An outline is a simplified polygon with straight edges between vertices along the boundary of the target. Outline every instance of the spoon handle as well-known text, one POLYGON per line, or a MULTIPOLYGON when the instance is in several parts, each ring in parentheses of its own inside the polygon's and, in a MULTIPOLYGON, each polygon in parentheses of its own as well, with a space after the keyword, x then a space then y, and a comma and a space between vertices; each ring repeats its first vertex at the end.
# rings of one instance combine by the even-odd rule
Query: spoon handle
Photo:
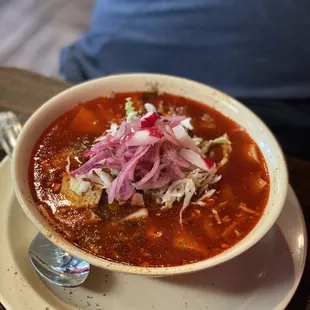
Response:
MULTIPOLYGON (((29 258, 32 265, 38 274, 46 280, 55 285, 69 287, 75 287, 80 285, 85 281, 88 276, 90 268, 89 263, 74 257, 56 246, 47 239, 41 234, 39 233, 33 240, 29 248, 29 258)), ((8 156, 12 158, 13 151, 16 145, 18 135, 21 131, 22 127, 15 114, 11 112, 0 112, 0 144, 8 156)))

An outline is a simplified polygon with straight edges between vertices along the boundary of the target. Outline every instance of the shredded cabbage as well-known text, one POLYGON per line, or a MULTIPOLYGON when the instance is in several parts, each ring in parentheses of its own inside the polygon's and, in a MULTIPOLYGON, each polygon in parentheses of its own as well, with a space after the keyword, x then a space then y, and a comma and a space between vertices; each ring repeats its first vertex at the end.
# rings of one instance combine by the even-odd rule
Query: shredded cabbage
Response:
POLYGON ((79 176, 73 177, 71 175, 70 180, 70 190, 71 190, 76 193, 76 194, 80 196, 84 193, 87 192, 91 184, 90 182, 86 181, 84 181, 82 177, 79 176))
POLYGON ((209 143, 211 142, 213 144, 231 144, 231 142, 228 138, 226 133, 225 135, 222 136, 213 140, 210 140, 209 143))
POLYGON ((204 154, 206 154, 209 150, 212 145, 217 144, 226 144, 230 145, 231 143, 231 142, 228 137, 227 134, 224 134, 224 135, 213 140, 210 140, 205 143, 204 144, 201 149, 201 153, 204 154))
POLYGON ((130 97, 126 98, 125 108, 127 117, 127 122, 130 122, 134 120, 137 114, 137 113, 134 108, 133 106, 133 102, 130 97))
POLYGON ((172 207, 174 202, 176 201, 180 201, 185 194, 185 184, 191 179, 187 179, 185 178, 183 179, 174 181, 168 188, 163 197, 162 198, 162 203, 165 205, 161 208, 163 209, 172 207))
POLYGON ((211 170, 210 172, 204 171, 203 171, 200 169, 195 169, 187 174, 186 177, 192 180, 197 188, 199 188, 203 187, 212 182, 214 178, 218 178, 217 177, 215 174, 215 169, 211 170))
POLYGON ((212 196, 216 191, 215 189, 206 189, 204 194, 196 201, 194 203, 199 205, 202 206, 206 206, 207 204, 206 200, 210 199, 212 196))
POLYGON ((167 208, 171 208, 173 204, 176 201, 180 201, 184 196, 183 205, 180 212, 180 222, 182 225, 182 214, 186 208, 190 203, 192 197, 195 193, 196 188, 194 183, 192 179, 186 178, 179 180, 173 182, 168 188, 162 199, 162 203, 164 203, 163 209, 167 208))
POLYGON ((96 169, 93 169, 88 173, 85 175, 84 174, 84 178, 88 179, 92 182, 100 184, 104 187, 102 188, 109 188, 111 185, 112 180, 111 176, 107 173, 98 168, 94 168, 96 169))
POLYGON ((112 179, 110 175, 100 169, 92 169, 91 171, 86 174, 82 176, 77 175, 74 177, 70 176, 70 190, 71 190, 80 196, 84 193, 87 192, 91 185, 91 182, 96 183, 102 185, 102 187, 108 189, 111 185, 112 179), (87 181, 84 180, 86 179, 87 181))
POLYGON ((195 185, 193 181, 191 180, 189 181, 187 181, 185 185, 185 195, 182 208, 181 209, 179 215, 179 221, 182 226, 182 216, 185 209, 187 208, 191 201, 192 197, 195 193, 195 185))
POLYGON ((78 195, 80 196, 84 193, 87 192, 91 185, 91 182, 101 184, 104 188, 108 188, 111 184, 112 180, 110 175, 100 169, 93 169, 86 174, 82 175, 84 176, 77 175, 74 177, 70 175, 70 159, 68 156, 66 160, 67 160, 66 171, 70 176, 70 190, 74 192, 78 195), (85 179, 87 179, 90 181, 85 181, 85 179))
POLYGON ((86 181, 84 181, 82 177, 77 175, 76 177, 72 177, 70 174, 70 159, 68 156, 66 159, 67 163, 66 168, 65 168, 67 173, 70 175, 70 190, 71 190, 80 196, 89 189, 90 185, 91 185, 90 182, 86 181))
POLYGON ((199 146, 203 141, 204 140, 200 137, 194 136, 192 139, 197 146, 199 146))

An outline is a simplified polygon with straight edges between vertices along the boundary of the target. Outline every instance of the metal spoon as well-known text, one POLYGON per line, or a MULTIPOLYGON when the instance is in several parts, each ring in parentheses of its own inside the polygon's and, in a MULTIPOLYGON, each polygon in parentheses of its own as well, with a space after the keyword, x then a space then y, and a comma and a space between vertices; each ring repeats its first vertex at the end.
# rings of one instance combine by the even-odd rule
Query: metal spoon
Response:
MULTIPOLYGON (((82 284, 88 276, 90 271, 90 264, 73 256, 57 247, 47 239, 43 235, 39 233, 33 240, 29 248, 29 258, 32 265, 38 274, 45 280, 56 285, 66 287, 76 287, 82 284)), ((0 112, 0 143, 8 156, 11 157, 14 148, 16 144, 17 139, 22 127, 15 114, 11 112, 0 112)))

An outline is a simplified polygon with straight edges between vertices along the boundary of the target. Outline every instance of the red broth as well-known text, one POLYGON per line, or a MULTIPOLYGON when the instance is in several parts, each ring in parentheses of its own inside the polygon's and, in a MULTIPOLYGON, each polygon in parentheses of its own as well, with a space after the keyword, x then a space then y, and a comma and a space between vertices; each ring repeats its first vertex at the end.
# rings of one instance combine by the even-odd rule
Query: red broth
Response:
MULTIPOLYGON (((222 252, 239 242, 252 230, 262 216, 269 194, 269 178, 264 159, 259 149, 249 135, 235 123, 215 110, 193 100, 168 94, 144 93, 136 92, 117 94, 110 98, 100 98, 80 104, 57 119, 43 132, 33 151, 29 169, 29 180, 33 197, 40 211, 55 231, 80 248, 102 258, 137 266, 176 266, 204 260, 222 252), (170 210, 160 211, 160 206, 149 197, 144 200, 149 213, 147 219, 131 222, 119 222, 118 220, 140 208, 126 203, 114 203, 108 206, 106 196, 102 195, 98 205, 89 206, 87 202, 71 200, 60 193, 63 175, 67 164, 66 158, 70 156, 72 169, 78 167, 86 161, 82 153, 93 144, 94 140, 110 127, 111 122, 119 122, 125 117, 124 102, 127 97, 132 97, 137 109, 142 110, 145 102, 153 103, 162 114, 183 114, 192 118, 193 134, 209 140, 227 133, 231 141, 232 150, 227 163, 219 169, 222 179, 212 187, 217 190, 209 200, 207 207, 191 204, 183 214, 183 228, 179 222, 180 205, 176 204, 170 210)), ((215 147, 211 155, 216 162, 222 146, 215 147)))

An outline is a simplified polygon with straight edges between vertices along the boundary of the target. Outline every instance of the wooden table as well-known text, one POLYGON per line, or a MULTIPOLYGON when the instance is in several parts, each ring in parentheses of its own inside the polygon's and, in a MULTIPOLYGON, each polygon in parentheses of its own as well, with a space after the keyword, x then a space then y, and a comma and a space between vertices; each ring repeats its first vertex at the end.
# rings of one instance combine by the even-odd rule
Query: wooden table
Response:
MULTIPOLYGON (((70 86, 70 84, 51 78, 46 77, 29 71, 13 68, 0 68, 0 110, 10 110, 16 113, 23 124, 27 119, 41 104, 54 95, 70 86)), ((287 157, 287 159, 290 175, 290 181, 298 197, 303 209, 306 221, 307 227, 310 227, 310 184, 309 180, 310 172, 310 163, 291 157, 287 157)), ((289 310, 310 309, 310 272, 309 257, 308 255, 305 271, 300 284, 292 300, 287 308, 289 310)), ((1 160, 5 155, 1 150, 0 155, 1 160)), ((3 306, 0 305, 0 310, 4 310, 3 306)), ((268 310, 270 309, 261 309, 268 310)))

